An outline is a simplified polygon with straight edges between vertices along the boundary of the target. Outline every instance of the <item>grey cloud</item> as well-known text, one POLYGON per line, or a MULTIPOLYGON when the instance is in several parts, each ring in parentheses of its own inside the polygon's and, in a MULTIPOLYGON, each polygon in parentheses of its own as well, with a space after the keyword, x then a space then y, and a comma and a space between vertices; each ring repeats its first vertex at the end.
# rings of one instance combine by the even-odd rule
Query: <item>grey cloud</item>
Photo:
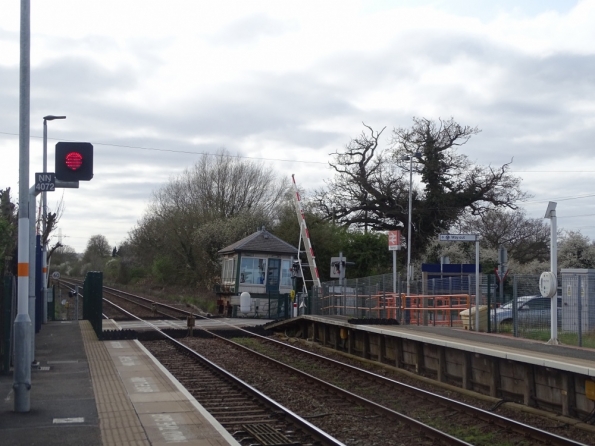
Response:
POLYGON ((57 91, 62 97, 77 100, 93 98, 100 99, 100 95, 116 90, 123 91, 134 88, 138 82, 135 73, 129 69, 117 68, 111 71, 89 59, 68 57, 53 60, 33 69, 31 75, 31 94, 41 96, 50 95, 54 96, 57 91))
POLYGON ((211 37, 212 43, 223 44, 238 44, 243 45, 252 43, 262 37, 269 36, 275 37, 297 29, 297 25, 292 22, 282 21, 273 19, 265 14, 257 14, 235 21, 219 32, 211 37))

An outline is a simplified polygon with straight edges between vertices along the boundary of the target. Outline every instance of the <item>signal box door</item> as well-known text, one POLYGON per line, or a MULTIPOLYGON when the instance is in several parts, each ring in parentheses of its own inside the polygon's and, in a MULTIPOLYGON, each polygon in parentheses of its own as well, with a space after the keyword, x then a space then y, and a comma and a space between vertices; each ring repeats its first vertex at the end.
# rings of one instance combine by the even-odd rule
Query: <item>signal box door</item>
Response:
POLYGON ((272 292, 279 292, 280 269, 281 263, 281 259, 268 259, 267 275, 266 290, 267 293, 272 292))

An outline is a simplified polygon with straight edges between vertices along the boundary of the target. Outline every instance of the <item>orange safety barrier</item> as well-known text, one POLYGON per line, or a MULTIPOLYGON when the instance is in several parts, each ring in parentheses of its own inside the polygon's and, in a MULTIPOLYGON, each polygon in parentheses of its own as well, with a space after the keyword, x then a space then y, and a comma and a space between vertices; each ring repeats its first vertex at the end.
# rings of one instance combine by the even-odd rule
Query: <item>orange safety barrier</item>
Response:
MULTIPOLYGON (((385 312, 386 316, 385 317, 389 319, 397 319, 397 310, 401 308, 397 300, 399 296, 397 293, 388 292, 386 293, 373 295, 367 298, 367 308, 369 312, 376 313, 376 317, 380 318, 383 314, 380 312, 385 312)), ((404 294, 400 294, 401 298, 405 296, 404 294)))
POLYGON ((460 311, 471 308, 471 296, 467 294, 433 295, 411 295, 407 296, 403 293, 386 292, 373 295, 362 295, 333 293, 323 297, 323 299, 328 299, 328 303, 322 306, 322 310, 335 314, 340 314, 346 311, 364 310, 371 317, 385 317, 391 319, 407 318, 409 325, 457 326, 461 326, 462 322, 459 316, 460 311), (364 299, 365 303, 357 307, 356 299, 364 299), (338 305, 333 300, 340 297, 344 303, 338 305))
POLYGON ((401 301, 403 302, 402 312, 409 311, 409 324, 413 325, 454 326, 463 324, 459 317, 460 312, 471 307, 471 296, 467 294, 453 294, 451 295, 411 295, 401 301))

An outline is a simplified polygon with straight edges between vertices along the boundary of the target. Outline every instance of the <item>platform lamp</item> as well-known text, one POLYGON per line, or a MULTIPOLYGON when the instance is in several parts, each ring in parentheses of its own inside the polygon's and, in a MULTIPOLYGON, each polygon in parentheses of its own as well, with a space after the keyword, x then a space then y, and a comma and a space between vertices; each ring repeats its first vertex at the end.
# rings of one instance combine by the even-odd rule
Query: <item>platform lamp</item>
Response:
POLYGON ((544 218, 549 219, 551 223, 550 228, 550 259, 551 265, 550 270, 552 277, 553 285, 556 289, 556 292, 551 300, 551 337, 547 344, 558 345, 557 332, 557 276, 557 221, 556 210, 557 202, 549 202, 544 218))
POLYGON ((410 165, 409 171, 410 175, 409 182, 408 213, 408 222, 407 245, 407 272, 406 276, 407 280, 406 285, 406 296, 410 296, 411 286, 411 278, 412 274, 411 267, 411 238, 412 216, 412 181, 413 157, 421 160, 422 153, 417 151, 409 156, 402 157, 400 160, 409 161, 410 165))
MULTIPOLYGON (((47 263, 47 243, 44 242, 42 248, 42 277, 43 283, 42 287, 43 305, 43 322, 47 324, 47 282, 48 278, 47 263)), ((43 118, 43 173, 47 173, 47 121, 50 121, 60 119, 66 119, 66 116, 60 116, 48 115, 43 118)), ((43 233, 45 236, 47 216, 47 192, 43 190, 42 195, 42 235, 43 233)))

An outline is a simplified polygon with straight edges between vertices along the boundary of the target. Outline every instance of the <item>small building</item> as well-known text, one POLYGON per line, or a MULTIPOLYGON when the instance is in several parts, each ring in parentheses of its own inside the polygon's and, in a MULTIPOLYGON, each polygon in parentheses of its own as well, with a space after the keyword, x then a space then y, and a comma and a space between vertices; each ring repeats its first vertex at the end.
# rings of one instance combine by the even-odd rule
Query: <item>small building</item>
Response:
POLYGON ((225 313, 229 316, 257 316, 277 318, 282 311, 288 311, 283 299, 289 295, 293 288, 292 271, 293 262, 298 259, 298 249, 270 233, 264 227, 258 231, 218 251, 222 261, 221 283, 214 288, 218 296, 219 313, 225 313), (251 297, 251 311, 246 314, 239 314, 239 296, 244 292, 248 292, 251 297))

